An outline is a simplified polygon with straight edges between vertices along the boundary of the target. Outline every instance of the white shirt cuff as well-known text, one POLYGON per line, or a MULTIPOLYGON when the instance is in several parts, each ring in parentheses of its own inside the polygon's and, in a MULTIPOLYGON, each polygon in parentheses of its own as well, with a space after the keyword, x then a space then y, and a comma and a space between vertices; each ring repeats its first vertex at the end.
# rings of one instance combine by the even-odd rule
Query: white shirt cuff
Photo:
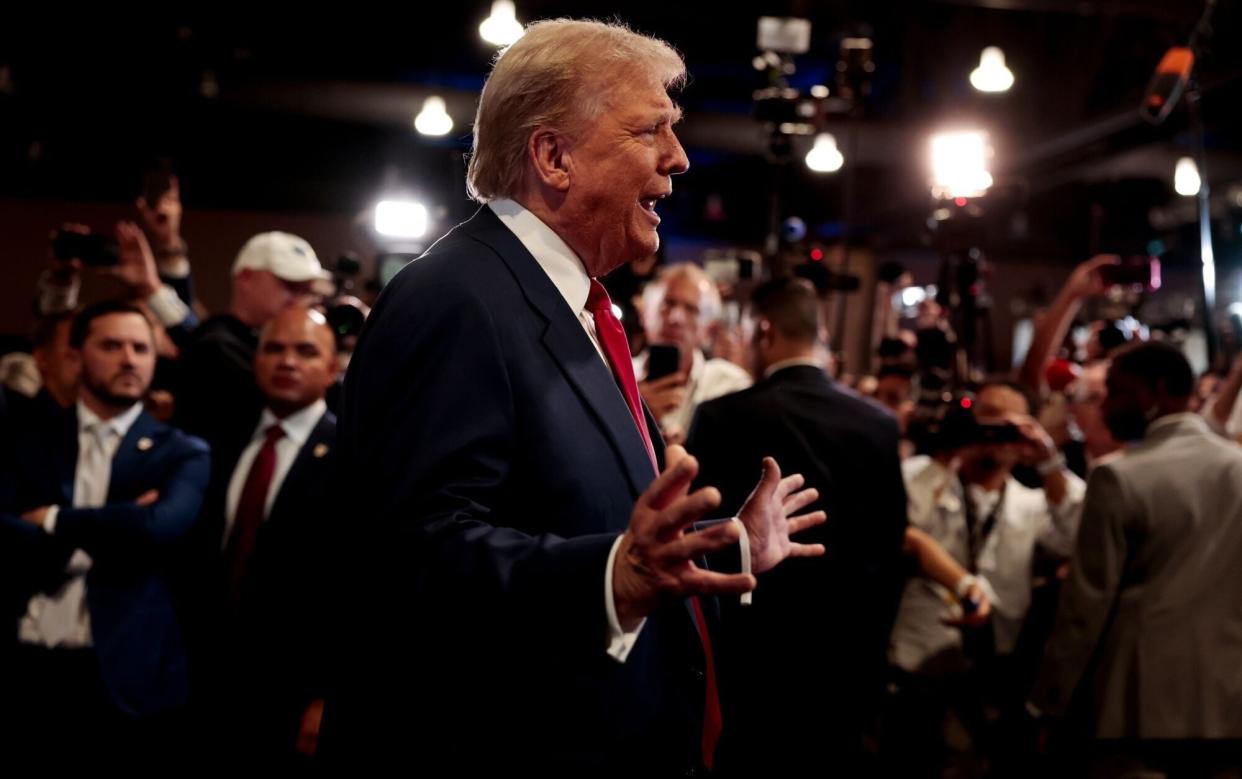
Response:
POLYGON ((65 313, 72 312, 78 305, 80 286, 80 281, 75 278, 67 285, 63 286, 53 283, 49 272, 45 270, 38 280, 38 314, 45 316, 51 314, 65 313))
POLYGON ((976 582, 983 591, 989 602, 994 613, 1004 607, 993 586, 989 580, 984 575, 976 575, 976 582))
MULTIPOLYGON (((730 521, 738 523, 740 529, 739 538, 739 550, 741 565, 741 573, 748 575, 752 574, 752 563, 750 551, 750 546, 747 529, 738 516, 733 516, 730 521)), ((753 591, 742 593, 740 597, 740 603, 744 606, 753 604, 753 591)))
POLYGON ((58 516, 59 506, 52 505, 48 509, 42 527, 45 532, 49 534, 54 534, 58 516))
POLYGON ((187 257, 183 255, 177 255, 166 259, 158 260, 157 265, 159 274, 167 278, 182 279, 190 275, 191 267, 187 257))
POLYGON ((189 313, 189 308, 169 285, 163 283, 156 292, 147 298, 147 304, 164 327, 173 327, 184 321, 189 313))
POLYGON ((615 559, 621 542, 621 536, 618 536, 612 547, 607 560, 605 575, 605 605, 608 625, 607 654, 619 663, 624 663, 646 622, 645 616, 633 631, 627 632, 622 629, 616 611, 612 582, 615 559))

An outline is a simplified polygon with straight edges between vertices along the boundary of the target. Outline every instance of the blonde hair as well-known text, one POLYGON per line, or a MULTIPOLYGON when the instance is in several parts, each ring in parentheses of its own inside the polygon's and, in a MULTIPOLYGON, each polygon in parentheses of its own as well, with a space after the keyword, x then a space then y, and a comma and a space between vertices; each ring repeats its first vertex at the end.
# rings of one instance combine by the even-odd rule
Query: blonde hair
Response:
POLYGON ((680 86, 685 81, 685 66, 680 54, 664 41, 633 32, 621 24, 582 20, 558 19, 529 24, 521 38, 499 54, 482 92, 473 130, 473 148, 467 174, 467 189, 472 198, 480 202, 517 195, 526 175, 526 147, 532 131, 539 127, 553 127, 571 135, 601 115, 611 85, 619 79, 652 78, 668 89, 680 86))

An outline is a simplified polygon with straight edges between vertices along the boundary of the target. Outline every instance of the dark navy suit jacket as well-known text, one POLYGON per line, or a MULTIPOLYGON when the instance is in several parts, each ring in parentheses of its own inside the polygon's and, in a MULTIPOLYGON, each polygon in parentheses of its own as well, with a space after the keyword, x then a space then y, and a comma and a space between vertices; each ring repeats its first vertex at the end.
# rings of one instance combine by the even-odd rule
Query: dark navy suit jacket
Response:
MULTIPOLYGON (((351 498, 348 537, 358 540, 347 617, 355 647, 342 697, 325 712, 324 751, 338 751, 344 765, 392 753, 409 764, 468 774, 527 768, 547 773, 666 775, 696 768, 704 693, 702 652, 685 601, 671 600, 652 615, 624 665, 606 655, 605 566, 611 546, 627 524, 636 499, 653 478, 652 462, 613 377, 570 307, 537 262, 488 207, 482 209, 403 270, 383 291, 358 343, 345 384, 340 441, 351 498)), ((661 458, 664 451, 649 413, 647 421, 661 458)))
POLYGON ((118 709, 132 716, 145 716, 183 704, 187 695, 185 653, 168 580, 177 547, 198 517, 209 478, 210 458, 207 444, 157 421, 144 411, 136 418, 113 457, 107 504, 98 508, 72 508, 73 489, 78 450, 78 426, 75 408, 53 416, 47 424, 23 424, 23 420, 7 420, 3 437, 5 465, 0 470, 0 540, 9 572, 5 577, 5 614, 16 622, 35 593, 55 590, 64 580, 64 569, 74 549, 82 548, 94 561, 86 579, 86 597, 91 620, 92 638, 104 683, 118 709), (45 505, 60 505, 54 535, 21 519, 20 513, 45 505), (139 506, 134 501, 149 490, 158 490, 159 498, 153 505, 139 506))

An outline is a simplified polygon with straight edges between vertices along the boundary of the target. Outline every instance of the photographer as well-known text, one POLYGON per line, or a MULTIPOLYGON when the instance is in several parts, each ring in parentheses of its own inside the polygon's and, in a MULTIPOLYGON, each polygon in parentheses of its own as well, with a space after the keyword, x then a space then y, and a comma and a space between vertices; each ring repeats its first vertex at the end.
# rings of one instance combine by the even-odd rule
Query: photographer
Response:
POLYGON ((635 376, 643 377, 638 386, 644 401, 658 420, 667 443, 678 443, 684 440, 696 408, 703 402, 747 388, 753 381, 744 369, 725 359, 706 357, 703 352, 710 327, 718 318, 721 307, 719 294, 712 280, 696 265, 685 263, 668 267, 644 291, 644 320, 649 347, 634 359, 635 376))
POLYGON ((89 228, 78 224, 68 224, 52 234, 48 268, 39 279, 36 310, 40 316, 69 312, 77 308, 83 268, 88 266, 117 280, 125 289, 125 298, 150 310, 176 343, 182 346, 199 321, 194 309, 188 249, 180 231, 182 212, 179 185, 175 176, 167 176, 157 185, 148 183, 146 194, 137 198, 135 205, 140 225, 124 221, 117 225, 114 243, 91 235, 89 228))
POLYGON ((973 739, 983 733, 983 704, 994 705, 1002 715, 1020 709, 1025 691, 1016 688, 1014 675, 1006 672, 1032 597, 1032 562, 1037 547, 1063 558, 1069 555, 1074 542, 1085 488, 1083 481, 1065 469, 1064 460, 1047 434, 1030 415, 1030 404, 1022 391, 1007 382, 985 383, 974 400, 966 398, 946 414, 941 451, 933 456, 915 456, 903 464, 911 524, 936 540, 954 559, 974 575, 964 585, 980 584, 993 608, 991 629, 961 631, 940 619, 948 592, 925 579, 912 579, 907 583, 890 642, 890 659, 896 678, 890 732, 904 775, 939 774, 945 741, 941 728, 946 711, 954 711, 973 739), (1031 489, 1018 482, 1011 473, 1018 464, 1033 465, 1044 481, 1041 489, 1031 489))

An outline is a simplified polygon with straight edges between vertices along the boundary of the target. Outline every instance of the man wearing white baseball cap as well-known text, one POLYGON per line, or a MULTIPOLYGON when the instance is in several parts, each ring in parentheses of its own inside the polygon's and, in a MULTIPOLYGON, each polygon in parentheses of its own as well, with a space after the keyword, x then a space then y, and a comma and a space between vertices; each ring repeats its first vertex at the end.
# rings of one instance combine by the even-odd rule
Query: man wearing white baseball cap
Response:
POLYGON ((180 361, 175 423, 187 432, 193 431, 211 444, 215 461, 224 462, 233 448, 244 446, 264 404, 253 378, 253 363, 260 329, 282 311, 293 306, 315 303, 314 283, 331 278, 331 274, 322 267, 310 243, 299 237, 282 231, 257 234, 244 245, 233 264, 230 312, 210 318, 199 326, 180 361))

